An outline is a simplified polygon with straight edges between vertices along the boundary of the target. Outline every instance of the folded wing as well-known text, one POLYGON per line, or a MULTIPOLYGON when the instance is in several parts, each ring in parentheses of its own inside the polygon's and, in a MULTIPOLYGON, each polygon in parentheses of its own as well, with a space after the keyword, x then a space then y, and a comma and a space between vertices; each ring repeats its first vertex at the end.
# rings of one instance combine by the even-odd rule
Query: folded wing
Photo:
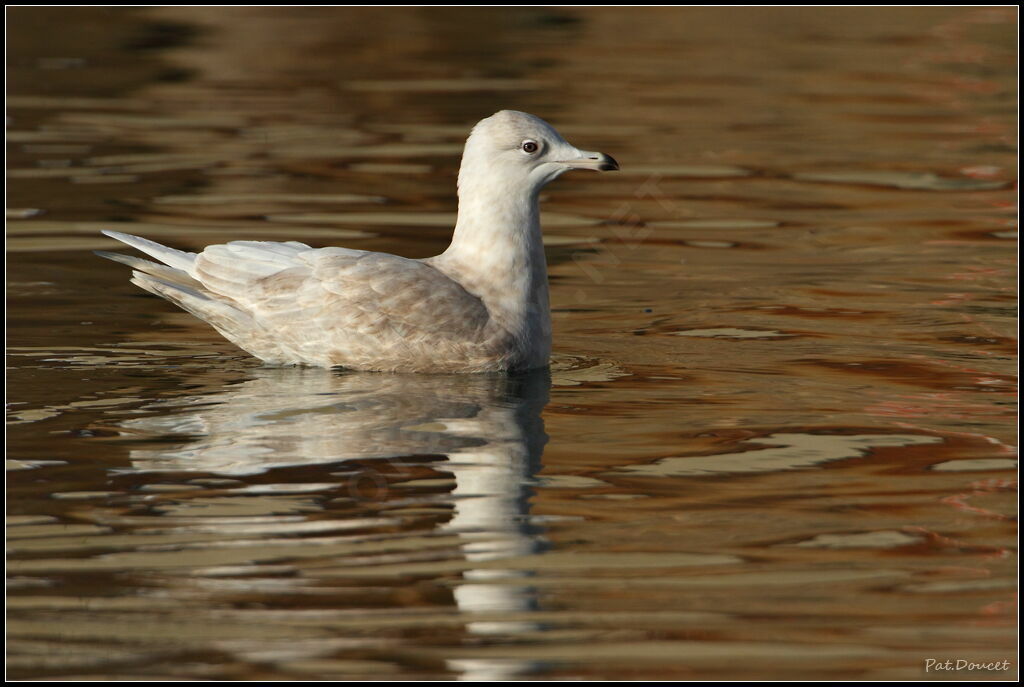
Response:
POLYGON ((488 336, 489 315, 483 303, 453 280, 426 263, 387 254, 339 248, 314 249, 297 242, 238 241, 208 247, 199 254, 181 252, 141 238, 115 232, 103 232, 160 260, 163 264, 116 254, 99 254, 134 267, 133 283, 169 300, 211 324, 232 342, 267 362, 349 366, 364 369, 431 369, 439 361, 472 358, 488 336))

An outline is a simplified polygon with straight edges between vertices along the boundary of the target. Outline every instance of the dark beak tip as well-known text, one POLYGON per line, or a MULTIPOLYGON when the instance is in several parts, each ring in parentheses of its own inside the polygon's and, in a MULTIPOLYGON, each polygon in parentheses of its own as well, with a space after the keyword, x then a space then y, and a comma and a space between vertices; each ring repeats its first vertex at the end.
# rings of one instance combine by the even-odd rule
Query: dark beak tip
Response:
POLYGON ((617 171, 620 169, 617 161, 613 158, 607 154, 603 154, 603 158, 602 163, 599 167, 599 171, 617 171))

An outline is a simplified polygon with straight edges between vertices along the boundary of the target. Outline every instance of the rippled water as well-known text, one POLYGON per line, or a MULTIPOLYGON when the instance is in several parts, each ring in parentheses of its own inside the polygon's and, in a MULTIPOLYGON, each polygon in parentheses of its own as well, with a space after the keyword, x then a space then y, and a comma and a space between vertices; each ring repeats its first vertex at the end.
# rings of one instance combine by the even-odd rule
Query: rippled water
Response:
POLYGON ((9 8, 8 253, 8 672, 14 678, 415 679, 786 679, 1006 679, 1015 677, 1016 41, 1015 8, 675 9, 65 8, 9 8), (555 324, 553 368, 523 376, 407 376, 261 367, 200 323, 128 284, 126 271, 89 252, 115 245, 97 230, 113 227, 189 249, 236 238, 290 239, 423 256, 442 251, 450 234, 460 144, 473 121, 505 107, 542 115, 579 145, 612 153, 623 166, 618 175, 568 175, 547 189, 544 210, 555 324), (926 659, 1002 662, 1005 668, 925 673, 926 659))

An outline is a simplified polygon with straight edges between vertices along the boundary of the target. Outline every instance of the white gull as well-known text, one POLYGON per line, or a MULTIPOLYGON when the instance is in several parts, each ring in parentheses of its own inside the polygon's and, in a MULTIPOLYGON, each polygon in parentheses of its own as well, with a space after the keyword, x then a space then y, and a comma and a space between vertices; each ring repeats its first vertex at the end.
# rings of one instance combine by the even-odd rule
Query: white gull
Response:
POLYGON ((576 149, 545 121, 527 113, 504 110, 477 123, 465 144, 458 180, 459 211, 451 245, 439 256, 418 260, 382 253, 335 247, 315 249, 298 242, 237 241, 207 247, 198 254, 176 250, 139 237, 113 231, 102 232, 158 259, 161 263, 99 250, 98 254, 133 267, 133 283, 172 302, 206 322, 241 349, 270 364, 299 364, 394 372, 463 373, 523 370, 547 366, 552 342, 546 262, 542 242, 538 197, 542 187, 570 169, 616 170, 619 165, 608 155, 576 149))

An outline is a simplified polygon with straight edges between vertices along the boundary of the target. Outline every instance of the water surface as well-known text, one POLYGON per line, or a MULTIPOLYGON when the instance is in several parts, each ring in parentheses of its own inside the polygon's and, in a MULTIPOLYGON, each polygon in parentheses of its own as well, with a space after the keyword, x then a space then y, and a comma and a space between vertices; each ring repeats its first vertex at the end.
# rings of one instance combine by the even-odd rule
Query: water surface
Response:
POLYGON ((405 9, 343 8, 9 8, 8 251, 8 675, 50 679, 1006 679, 1015 677, 1016 13, 1012 8, 405 9), (451 232, 459 146, 473 122, 503 107, 538 113, 580 146, 613 154, 623 166, 617 175, 568 174, 545 191, 543 208, 556 338, 552 369, 524 375, 412 376, 262 367, 189 316, 129 285, 126 270, 91 255, 116 245, 97 231, 113 227, 190 250, 234 238, 293 240, 424 256, 443 251, 451 232), (924 672, 926 659, 1008 662, 1006 670, 924 672))

